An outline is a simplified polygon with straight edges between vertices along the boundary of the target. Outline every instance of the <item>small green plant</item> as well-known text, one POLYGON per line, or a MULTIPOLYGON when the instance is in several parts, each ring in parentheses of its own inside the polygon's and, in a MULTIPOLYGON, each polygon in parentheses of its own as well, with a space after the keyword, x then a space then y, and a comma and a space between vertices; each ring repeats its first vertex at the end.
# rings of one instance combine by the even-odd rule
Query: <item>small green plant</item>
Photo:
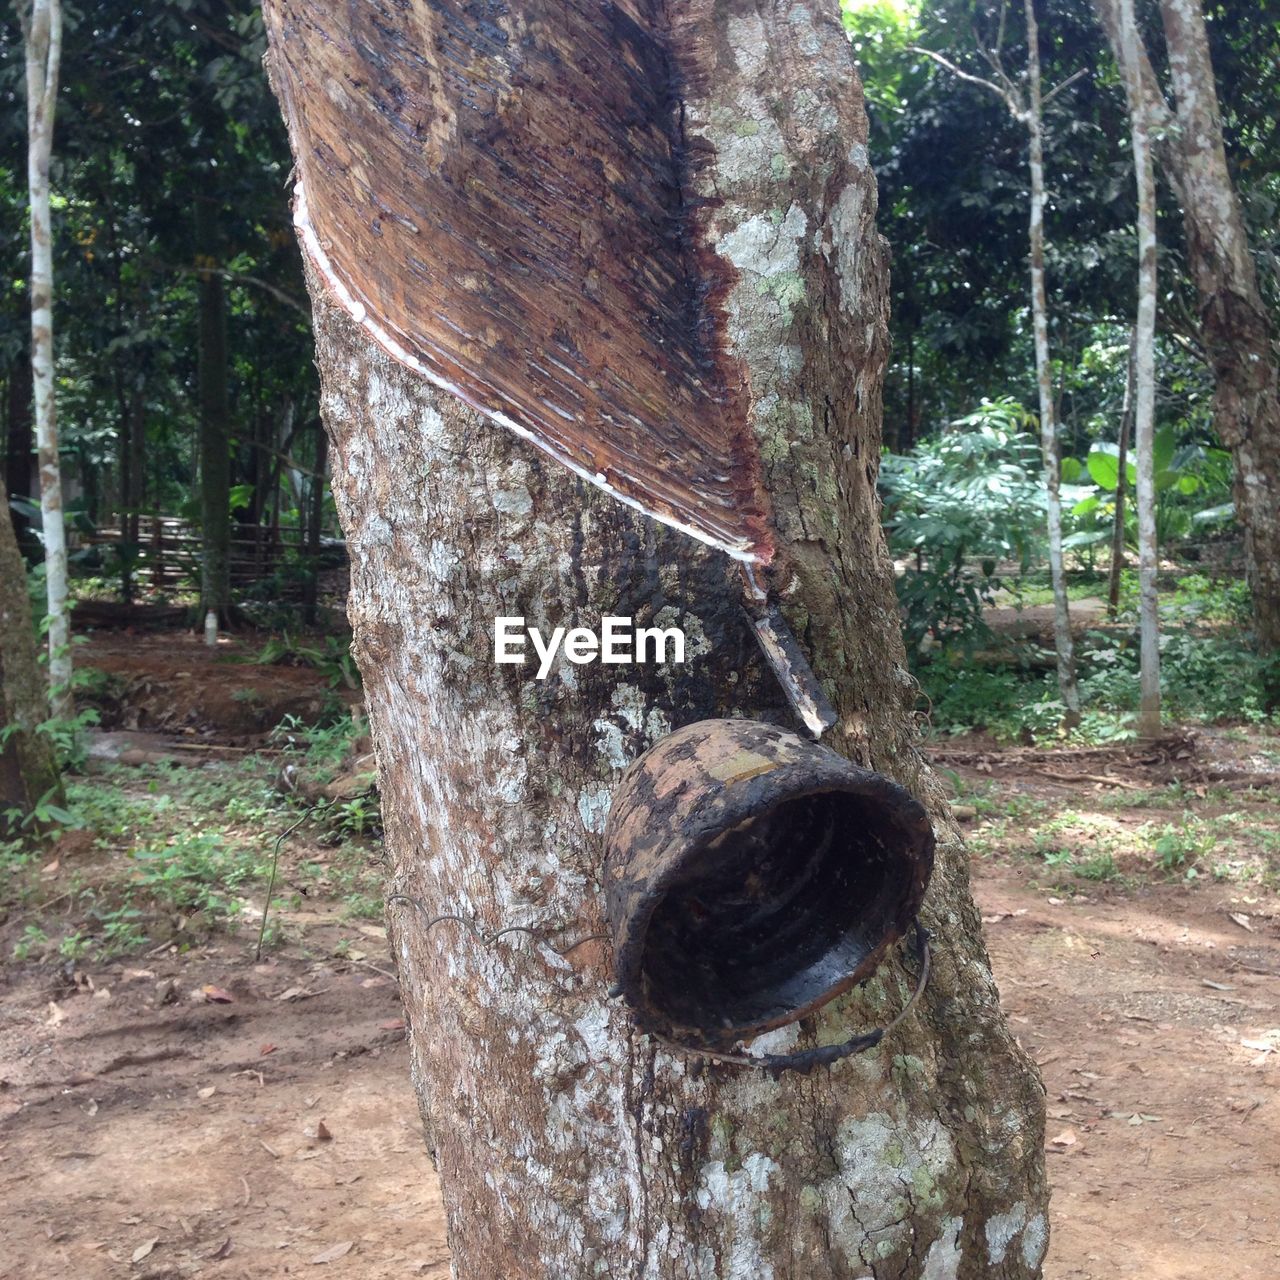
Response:
POLYGON ((221 833, 213 831, 193 831, 178 835, 166 846, 133 850, 131 855, 138 864, 133 877, 134 884, 162 906, 183 912, 202 912, 209 920, 227 922, 241 910, 239 900, 231 896, 231 891, 245 887, 266 873, 262 853, 229 847, 221 833))
POLYGON ((1163 870, 1169 873, 1195 863, 1202 857, 1212 852, 1217 844, 1216 835, 1203 824, 1186 813, 1179 824, 1165 824, 1153 842, 1153 849, 1163 870))
POLYGON ((44 929, 37 924, 28 924, 24 928, 22 936, 12 949, 13 960, 20 962, 25 961, 33 955, 42 955, 46 949, 49 941, 48 936, 44 929))
POLYGON ((942 436, 919 443, 908 456, 884 455, 880 481, 891 552, 911 565, 897 581, 908 647, 915 652, 928 643, 957 643, 969 649, 988 634, 981 614, 1003 582, 997 566, 1011 560, 1025 571, 1044 524, 1044 503, 1039 446, 1028 430, 1032 420, 1025 408, 1011 400, 984 401, 975 412, 954 422, 942 436))
POLYGON ((333 806, 333 812, 339 830, 354 836, 361 836, 381 833, 381 814, 380 805, 376 791, 371 790, 333 806))
MULTIPOLYGON (((59 788, 55 786, 46 791, 25 814, 15 806, 0 813, 0 823, 6 829, 12 831, 35 832, 45 835, 51 834, 58 828, 75 829, 83 825, 77 815, 57 803, 59 788)), ((0 733, 0 748, 3 748, 3 735, 0 733)))
POLYGON ((310 666, 325 676, 331 688, 345 687, 357 691, 360 686, 358 671, 350 650, 350 640, 345 637, 325 635, 315 644, 292 639, 287 631, 281 635, 270 637, 256 656, 238 660, 251 662, 261 665, 277 665, 310 666))
POLYGON ((74 961, 80 959, 87 955, 92 950, 94 943, 93 938, 78 930, 60 939, 58 947, 58 953, 61 958, 74 961))
POLYGON ((101 933, 97 941, 97 952, 100 959, 111 959, 136 950, 148 942, 148 936, 142 926, 144 915, 142 911, 132 905, 123 905, 113 909, 95 913, 101 925, 101 933))
POLYGON ((1076 874, 1087 880, 1102 882, 1116 880, 1119 876, 1119 872, 1112 854, 1104 853, 1095 856, 1078 865, 1076 874))

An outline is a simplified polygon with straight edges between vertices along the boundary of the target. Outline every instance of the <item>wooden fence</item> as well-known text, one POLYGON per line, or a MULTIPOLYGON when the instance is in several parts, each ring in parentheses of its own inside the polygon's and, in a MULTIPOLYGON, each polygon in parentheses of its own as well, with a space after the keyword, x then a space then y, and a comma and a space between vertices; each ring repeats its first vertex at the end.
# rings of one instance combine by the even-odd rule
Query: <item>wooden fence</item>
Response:
MULTIPOLYGON (((139 585, 148 584, 156 590, 177 591, 199 588, 201 567, 201 535, 198 526, 180 517, 158 514, 140 514, 138 518, 138 556, 133 568, 133 579, 139 585)), ((301 553, 304 548, 304 536, 299 529, 238 525, 233 520, 230 538, 229 570, 232 586, 239 587, 271 577, 290 553, 301 553)), ((119 524, 112 527, 101 528, 83 542, 114 552, 122 541, 119 524)), ((333 550, 330 543, 325 549, 328 554, 333 550)))

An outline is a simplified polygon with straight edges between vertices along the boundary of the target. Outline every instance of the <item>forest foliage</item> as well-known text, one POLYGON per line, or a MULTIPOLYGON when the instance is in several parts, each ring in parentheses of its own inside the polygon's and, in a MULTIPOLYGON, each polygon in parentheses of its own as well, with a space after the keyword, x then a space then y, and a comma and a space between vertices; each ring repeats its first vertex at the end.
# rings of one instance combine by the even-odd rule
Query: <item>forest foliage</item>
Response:
MULTIPOLYGON (((261 14, 250 0, 79 1, 69 4, 53 168, 58 396, 78 595, 174 596, 133 571, 144 551, 134 515, 161 511, 199 526, 211 499, 239 531, 298 532, 266 582, 236 587, 238 607, 263 623, 298 626, 288 587, 316 576, 315 548, 339 536, 329 495, 306 295, 290 218, 288 143, 262 67, 265 42, 261 14), (222 479, 200 472, 201 438, 221 412, 229 470, 222 479), (202 366, 224 390, 220 411, 202 366)), ((998 46, 1011 69, 1026 63, 1017 6, 961 0, 843 0, 843 16, 862 75, 870 120, 869 154, 880 185, 879 227, 892 249, 892 355, 887 374, 881 488, 911 661, 939 729, 987 725, 1005 733, 1054 733, 1059 712, 1044 674, 1044 645, 995 635, 990 609, 1043 603, 1045 498, 1030 407, 1036 400, 1027 282, 1026 134, 1000 102, 947 73, 920 50, 981 70, 983 50, 998 46)), ((1053 370, 1072 595, 1104 595, 1120 470, 1117 445, 1135 303, 1135 206, 1125 96, 1107 41, 1087 0, 1038 0, 1044 83, 1066 85, 1047 106, 1047 240, 1053 370)), ((1241 591, 1241 532, 1232 512, 1230 460, 1213 426, 1213 388, 1174 190, 1161 181, 1156 467, 1169 696, 1176 715, 1265 718, 1276 700, 1275 662, 1253 653, 1241 591), (1208 697, 1198 673, 1230 659, 1241 676, 1227 695, 1208 697)), ((1228 156, 1268 307, 1280 304, 1280 24, 1268 5, 1206 5, 1228 156)), ((12 512, 37 579, 41 552, 31 436, 28 278, 17 269, 0 299, 0 400, 12 512)), ((14 264, 26 261, 25 145, 20 27, 10 15, 0 22, 0 236, 14 264)), ((1082 679, 1095 713, 1082 732, 1131 732, 1135 649, 1129 591, 1118 613, 1084 640, 1082 679)), ((1156 5, 1138 9, 1148 47, 1163 47, 1156 5)), ((1121 531, 1127 556, 1135 549, 1132 501, 1121 531)), ((195 575, 175 596, 195 606, 195 575)))

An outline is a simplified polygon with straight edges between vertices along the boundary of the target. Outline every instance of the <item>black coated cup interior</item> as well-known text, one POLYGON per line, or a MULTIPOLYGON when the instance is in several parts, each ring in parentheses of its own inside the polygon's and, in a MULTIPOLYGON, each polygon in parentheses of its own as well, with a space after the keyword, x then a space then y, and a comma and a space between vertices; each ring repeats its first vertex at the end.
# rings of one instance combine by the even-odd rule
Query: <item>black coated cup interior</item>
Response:
POLYGON ((642 970, 648 1001, 674 1024, 714 1032, 768 1022, 814 1003, 860 966, 893 926, 911 890, 914 868, 900 853, 902 836, 885 806, 875 798, 839 790, 826 790, 786 800, 717 835, 685 859, 656 902, 645 936, 642 970))

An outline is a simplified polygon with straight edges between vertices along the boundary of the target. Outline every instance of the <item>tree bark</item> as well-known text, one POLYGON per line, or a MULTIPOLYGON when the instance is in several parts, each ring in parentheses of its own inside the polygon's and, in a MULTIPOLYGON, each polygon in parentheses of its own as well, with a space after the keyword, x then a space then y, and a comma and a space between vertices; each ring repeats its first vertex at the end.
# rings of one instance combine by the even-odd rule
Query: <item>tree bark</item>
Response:
MULTIPOLYGON (((1196 0, 1160 0, 1175 108, 1168 107, 1146 51, 1139 42, 1135 60, 1142 89, 1140 111, 1182 208, 1189 266, 1199 295, 1202 336, 1215 382, 1214 421, 1219 438, 1233 456, 1235 511, 1245 534, 1246 567, 1252 594, 1256 640, 1263 653, 1280 651, 1280 388, 1274 326, 1261 294, 1240 206, 1226 162, 1220 113, 1201 4, 1196 0)), ((1093 0, 1118 62, 1122 58, 1119 0, 1093 0)))
POLYGON ((196 197, 196 213, 199 326, 198 381, 200 419, 199 454, 202 536, 201 617, 212 608, 222 624, 229 624, 230 580, 230 423, 226 303, 224 279, 217 267, 215 208, 203 197, 196 197))
POLYGON ((61 802, 61 785, 57 762, 50 739, 37 733, 37 727, 48 716, 46 682, 38 664, 35 635, 27 590, 26 570, 9 516, 7 489, 0 474, 0 835, 30 814, 37 802, 46 797, 61 802), (10 825, 4 814, 16 809, 19 821, 10 825))
MULTIPOLYGON (((1047 1242, 1041 1085, 1002 1019, 968 885, 966 858, 939 787, 914 748, 913 685, 907 673, 875 489, 888 290, 859 84, 835 8, 681 0, 666 11, 634 10, 695 64, 678 103, 682 143, 699 158, 681 198, 712 201, 707 250, 735 268, 724 324, 749 377, 750 422, 764 459, 779 551, 771 579, 841 714, 832 746, 901 780, 931 807, 941 842, 924 918, 938 934, 938 961, 923 1003, 879 1050, 800 1078, 695 1062, 636 1032, 620 1002, 610 1000, 610 949, 596 938, 566 954, 514 934, 490 947, 437 913, 459 912, 487 933, 512 924, 561 929, 565 940, 603 931, 600 835, 621 768, 661 735, 694 719, 735 714, 788 722, 787 706, 742 617, 739 577, 722 556, 616 503, 387 357, 310 272, 334 489, 352 560, 349 610, 376 743, 395 895, 389 914, 410 1026, 415 1085, 443 1188, 456 1275, 462 1280, 582 1276, 804 1280, 1037 1276, 1047 1242), (683 628, 690 642, 686 666, 559 666, 547 681, 493 660, 494 617, 521 614, 538 627, 596 625, 605 614, 683 628)), ((775 1050, 843 1039, 848 1028, 893 1015, 911 978, 893 958, 862 988, 753 1046, 775 1050)), ((318 0, 271 0, 266 10, 275 56, 288 23, 342 32, 318 0)), ((426 41, 428 4, 415 0, 398 11, 405 41, 426 41)), ((535 21, 540 6, 529 4, 499 24, 535 21)), ((307 121, 289 120, 296 150, 307 121)))
POLYGON ((1121 67, 1129 102, 1138 209, 1137 228, 1138 254, 1137 313, 1134 335, 1134 435, 1136 458, 1136 501, 1138 518, 1140 667, 1139 731, 1146 737, 1158 737, 1161 727, 1160 665, 1157 579, 1158 557, 1154 469, 1155 349, 1157 278, 1156 199, 1153 158, 1146 113, 1141 109, 1142 85, 1138 53, 1139 37, 1133 0, 1118 0, 1121 67))
POLYGON ((21 8, 25 45, 28 130, 28 175, 32 251, 31 284, 32 366, 47 598, 50 701, 54 714, 68 719, 73 714, 72 671, 67 576, 67 559, 56 413, 52 303, 53 279, 49 175, 61 51, 62 21, 60 0, 33 0, 30 11, 21 8))
POLYGON ((1107 601, 1108 616, 1114 620, 1118 613, 1121 578, 1125 557, 1125 503, 1128 485, 1127 478, 1128 450, 1134 413, 1136 332, 1132 332, 1126 364, 1126 380, 1119 427, 1117 461, 1118 468, 1107 601))
MULTIPOLYGON (((36 481, 33 471, 35 444, 33 415, 33 374, 30 352, 25 343, 10 368, 6 388, 6 459, 4 479, 9 494, 29 498, 37 492, 36 481)), ((20 546, 31 540, 28 531, 31 521, 11 509, 10 513, 20 546)))
POLYGON ((1080 722, 1080 701, 1075 666, 1064 561, 1060 488, 1061 466, 1056 406, 1054 401, 1048 335, 1048 307, 1045 274, 1044 212, 1046 200, 1043 147, 1044 133, 1038 27, 1033 0, 1024 0, 1028 53, 1028 96, 1025 120, 1029 134, 1029 161, 1031 188, 1029 229, 1033 327, 1043 463, 1046 489, 1048 547, 1054 604, 1054 628, 1059 690, 1065 710, 1064 722, 1071 728, 1080 722))

